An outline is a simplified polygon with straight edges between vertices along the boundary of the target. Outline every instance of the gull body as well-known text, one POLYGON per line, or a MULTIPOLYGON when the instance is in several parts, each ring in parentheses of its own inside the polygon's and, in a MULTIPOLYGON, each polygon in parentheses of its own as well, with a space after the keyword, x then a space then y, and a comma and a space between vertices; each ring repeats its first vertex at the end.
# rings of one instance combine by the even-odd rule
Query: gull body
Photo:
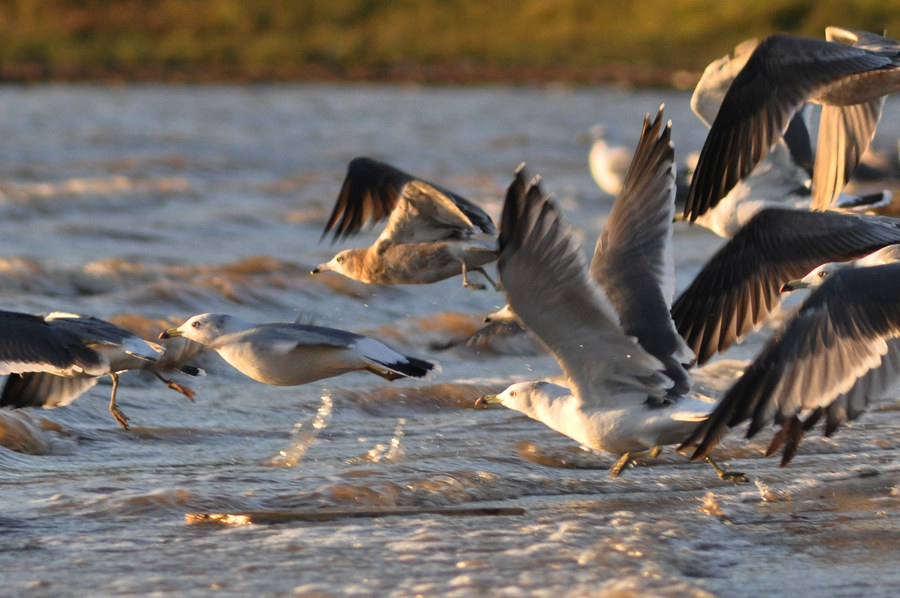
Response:
POLYGON ((595 181, 602 191, 612 196, 616 196, 622 191, 623 178, 631 159, 630 150, 624 147, 610 144, 603 124, 593 125, 590 130, 591 146, 588 157, 589 169, 595 181))

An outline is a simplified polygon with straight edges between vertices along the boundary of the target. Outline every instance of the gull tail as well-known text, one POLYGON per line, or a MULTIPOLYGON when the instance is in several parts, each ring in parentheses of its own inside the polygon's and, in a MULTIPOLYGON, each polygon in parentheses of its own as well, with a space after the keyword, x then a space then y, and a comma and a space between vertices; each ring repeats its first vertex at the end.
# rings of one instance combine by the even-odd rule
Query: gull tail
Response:
POLYGON ((362 359, 366 364, 366 369, 388 380, 393 380, 404 377, 425 378, 440 371, 440 367, 436 363, 402 354, 372 338, 362 337, 356 344, 356 348, 359 352, 362 359))
POLYGON ((847 195, 842 194, 835 200, 834 207, 842 211, 857 212, 864 212, 889 205, 892 200, 892 194, 890 190, 884 190, 879 192, 859 196, 847 195))
POLYGON ((204 369, 199 367, 188 364, 183 364, 174 369, 186 375, 194 377, 202 377, 207 375, 204 369))

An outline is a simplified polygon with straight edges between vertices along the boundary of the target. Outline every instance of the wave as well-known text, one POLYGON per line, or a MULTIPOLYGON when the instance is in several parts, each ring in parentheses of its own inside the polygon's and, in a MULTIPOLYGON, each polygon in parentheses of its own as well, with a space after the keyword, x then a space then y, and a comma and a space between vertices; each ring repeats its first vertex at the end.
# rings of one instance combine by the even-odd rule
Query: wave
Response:
POLYGON ((75 177, 53 182, 49 181, 31 182, 3 181, 0 185, 0 202, 24 205, 34 205, 43 209, 51 208, 54 202, 67 199, 76 199, 87 200, 96 198, 121 200, 129 197, 150 195, 152 196, 183 195, 195 192, 189 181, 182 177, 137 178, 120 175, 111 176, 90 178, 75 177))

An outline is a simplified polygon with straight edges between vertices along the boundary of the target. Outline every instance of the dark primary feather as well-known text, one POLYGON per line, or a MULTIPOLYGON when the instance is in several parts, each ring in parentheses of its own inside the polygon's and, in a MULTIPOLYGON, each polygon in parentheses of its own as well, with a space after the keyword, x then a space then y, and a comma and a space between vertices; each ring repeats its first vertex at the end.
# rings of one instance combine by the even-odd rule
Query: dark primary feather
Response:
POLYGON ((749 419, 748 439, 771 422, 784 428, 770 446, 772 453, 783 443, 786 450, 784 464, 789 461, 803 433, 825 415, 827 435, 832 433, 841 422, 858 416, 869 401, 880 398, 869 393, 874 387, 882 391, 896 381, 900 326, 900 263, 838 270, 806 300, 795 315, 780 328, 737 382, 732 385, 706 422, 700 425, 682 446, 698 445, 692 459, 703 458, 730 428, 749 419), (881 344, 888 341, 888 356, 882 357, 881 344), (877 381, 873 375, 890 375, 891 380, 877 381), (865 384, 861 393, 855 384, 865 384), (798 419, 805 413, 805 421, 798 419))
POLYGON ((404 377, 422 378, 426 376, 435 369, 435 363, 409 356, 405 356, 405 360, 400 360, 389 362, 381 361, 377 362, 398 373, 396 373, 386 375, 378 373, 389 380, 393 380, 404 377))
POLYGON ((497 234, 496 227, 488 215, 478 206, 461 196, 440 186, 417 178, 391 165, 366 157, 358 157, 351 160, 334 208, 323 230, 322 238, 332 232, 332 242, 357 234, 366 223, 379 221, 389 216, 398 203, 405 185, 411 181, 421 180, 449 197, 479 230, 486 234, 497 234))
POLYGON ((823 263, 856 259, 884 246, 900 242, 900 220, 886 217, 770 208, 759 212, 711 258, 673 304, 672 315, 678 330, 694 353, 700 366, 717 352, 722 351, 764 322, 781 301, 780 289, 783 283, 799 278, 823 263))
POLYGON ((828 41, 778 34, 765 39, 758 45, 742 70, 735 78, 726 94, 701 151, 685 207, 684 218, 692 221, 713 207, 743 178, 748 176, 781 137, 794 114, 808 99, 814 99, 821 90, 833 82, 847 76, 889 66, 892 59, 858 48, 828 41))

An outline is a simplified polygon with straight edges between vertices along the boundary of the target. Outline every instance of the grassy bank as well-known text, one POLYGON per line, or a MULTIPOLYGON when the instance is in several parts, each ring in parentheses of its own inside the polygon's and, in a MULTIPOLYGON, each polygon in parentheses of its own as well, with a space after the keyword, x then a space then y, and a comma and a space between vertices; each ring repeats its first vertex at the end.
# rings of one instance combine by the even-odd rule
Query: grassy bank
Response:
POLYGON ((0 0, 0 78, 19 81, 47 79, 198 80, 380 80, 442 82, 529 82, 558 80, 579 83, 626 81, 642 85, 689 84, 710 60, 725 53, 741 40, 780 31, 819 37, 827 24, 900 34, 900 2, 865 0, 758 0, 753 2, 713 0, 482 0, 108 0, 0 0))

